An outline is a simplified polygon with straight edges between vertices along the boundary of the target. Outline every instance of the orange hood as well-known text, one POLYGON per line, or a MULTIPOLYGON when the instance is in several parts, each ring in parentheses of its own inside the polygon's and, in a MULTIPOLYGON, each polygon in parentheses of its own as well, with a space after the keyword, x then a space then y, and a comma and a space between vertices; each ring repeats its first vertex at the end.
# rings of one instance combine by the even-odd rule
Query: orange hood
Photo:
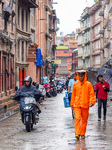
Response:
POLYGON ((79 72, 82 73, 80 72, 85 72, 85 76, 83 82, 87 81, 87 71, 85 70, 80 70, 76 72, 77 74, 77 75, 76 79, 80 81, 79 78, 79 72))

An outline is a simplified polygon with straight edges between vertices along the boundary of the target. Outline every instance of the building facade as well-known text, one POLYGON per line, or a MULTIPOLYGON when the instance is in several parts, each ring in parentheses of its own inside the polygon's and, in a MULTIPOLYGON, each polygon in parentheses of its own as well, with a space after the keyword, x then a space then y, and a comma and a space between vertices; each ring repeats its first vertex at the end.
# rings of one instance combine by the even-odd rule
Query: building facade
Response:
POLYGON ((97 71, 102 65, 102 53, 103 35, 101 34, 99 34, 102 27, 102 21, 103 21, 101 17, 100 15, 99 17, 99 15, 101 8, 101 3, 98 3, 98 2, 90 8, 89 13, 90 11, 91 21, 91 57, 90 55, 91 59, 91 67, 96 69, 94 70, 97 71))
POLYGON ((99 15, 102 9, 102 1, 99 0, 99 1, 94 4, 93 6, 85 8, 81 16, 80 23, 80 29, 76 31, 78 31, 78 66, 79 70, 81 68, 89 70, 95 71, 95 72, 102 66, 104 58, 103 46, 104 40, 103 35, 104 33, 102 29, 103 28, 103 24, 104 18, 99 15), (82 61, 83 62, 83 66, 82 63, 82 61), (82 39, 82 44, 81 42, 82 39), (82 54, 82 59, 81 57, 82 54), (82 65, 82 68, 81 66, 82 65))
POLYGON ((28 76, 28 49, 29 45, 32 41, 31 36, 30 17, 30 8, 38 8, 38 6, 35 1, 26 0, 22 1, 23 0, 20 0, 16 1, 16 20, 17 24, 16 29, 16 37, 17 41, 16 48, 15 56, 16 78, 16 86, 21 87, 23 84, 23 82, 24 76, 25 78, 27 74, 28 76))
POLYGON ((56 74, 60 76, 66 76, 70 74, 71 65, 72 59, 72 53, 70 53, 69 48, 70 47, 64 46, 59 45, 60 46, 57 46, 56 50, 57 48, 56 53, 56 59, 61 61, 60 65, 59 63, 58 66, 58 67, 56 71, 56 74))
POLYGON ((7 0, 4 0, 0 1, 0 97, 8 96, 9 94, 14 93, 15 87, 15 45, 16 41, 15 36, 15 29, 16 25, 15 18, 15 7, 16 1, 12 2, 14 1, 7 0))

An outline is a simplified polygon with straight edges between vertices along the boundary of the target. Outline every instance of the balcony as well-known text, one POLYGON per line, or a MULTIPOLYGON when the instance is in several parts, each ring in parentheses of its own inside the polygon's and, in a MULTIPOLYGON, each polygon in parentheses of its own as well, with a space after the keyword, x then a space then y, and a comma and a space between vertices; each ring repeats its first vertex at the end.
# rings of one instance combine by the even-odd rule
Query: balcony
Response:
POLYGON ((100 3, 96 3, 93 7, 90 12, 91 15, 95 13, 100 7, 101 6, 100 3))
POLYGON ((24 6, 25 5, 29 8, 38 8, 38 6, 35 1, 36 0, 19 0, 19 2, 17 2, 23 4, 24 2, 24 6))
POLYGON ((87 9, 83 12, 81 17, 83 18, 81 19, 85 19, 90 16, 89 13, 89 8, 85 8, 87 9))

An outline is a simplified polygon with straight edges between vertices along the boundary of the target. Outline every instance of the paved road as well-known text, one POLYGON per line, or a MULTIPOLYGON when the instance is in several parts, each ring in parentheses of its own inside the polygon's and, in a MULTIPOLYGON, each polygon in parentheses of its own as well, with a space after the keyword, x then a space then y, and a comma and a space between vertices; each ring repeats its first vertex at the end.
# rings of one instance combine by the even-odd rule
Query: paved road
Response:
POLYGON ((19 113, 16 114, 7 119, 0 122, 0 150, 105 150, 112 150, 112 101, 108 102, 108 109, 107 120, 105 123, 103 120, 100 122, 97 121, 97 104, 92 108, 90 110, 90 114, 88 122, 86 137, 86 138, 87 139, 76 142, 74 136, 75 138, 74 130, 75 132, 74 125, 74 121, 72 118, 71 113, 71 109, 69 108, 64 108, 63 101, 64 91, 63 94, 58 94, 58 96, 53 98, 48 98, 43 102, 42 107, 42 113, 41 113, 39 122, 30 133, 26 132, 24 125, 23 125, 19 119, 20 115, 19 113))

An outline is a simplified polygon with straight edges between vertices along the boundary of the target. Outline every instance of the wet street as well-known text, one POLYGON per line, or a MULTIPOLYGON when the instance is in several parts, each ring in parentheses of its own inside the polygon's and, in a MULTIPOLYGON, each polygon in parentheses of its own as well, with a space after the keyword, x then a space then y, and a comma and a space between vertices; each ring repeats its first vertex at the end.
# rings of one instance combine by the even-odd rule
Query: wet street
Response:
POLYGON ((97 122, 97 103, 94 107, 90 108, 90 114, 87 127, 86 138, 85 140, 81 140, 76 142, 74 136, 75 138, 74 130, 75 132, 74 125, 74 121, 72 118, 71 108, 64 108, 63 100, 64 92, 62 94, 58 94, 58 96, 56 97, 50 98, 46 98, 42 105, 42 112, 40 115, 39 123, 35 125, 33 130, 30 132, 26 132, 25 127, 19 119, 20 118, 20 114, 18 113, 12 116, 7 119, 0 122, 0 150, 104 150, 102 149, 108 150, 112 150, 112 101, 108 101, 108 107, 107 120, 105 121, 101 120, 101 122, 97 122))

